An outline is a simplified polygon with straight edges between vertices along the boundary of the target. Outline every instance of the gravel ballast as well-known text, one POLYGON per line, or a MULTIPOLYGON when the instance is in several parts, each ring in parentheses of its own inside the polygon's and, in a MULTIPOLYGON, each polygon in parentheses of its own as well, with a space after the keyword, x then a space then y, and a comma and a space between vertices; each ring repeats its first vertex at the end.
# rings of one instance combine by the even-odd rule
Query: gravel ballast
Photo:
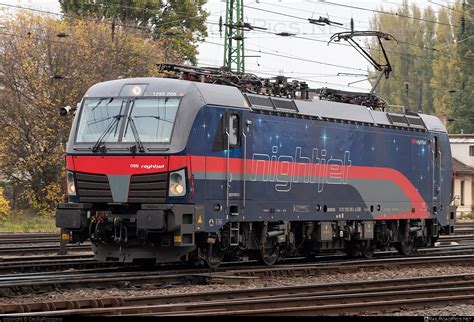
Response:
MULTIPOLYGON (((436 264, 436 266, 416 268, 404 267, 377 269, 347 273, 336 272, 324 273, 318 276, 274 278, 270 279, 257 279, 241 280, 232 284, 218 283, 213 283, 206 285, 175 286, 167 288, 158 288, 153 285, 143 285, 139 287, 99 289, 86 288, 82 289, 57 291, 40 294, 34 294, 0 298, 0 304, 19 304, 23 303, 57 301, 80 299, 123 297, 150 296, 189 293, 199 293, 213 291, 239 289, 248 289, 266 287, 290 286, 310 284, 320 284, 342 282, 363 281, 431 276, 474 273, 474 267, 451 264, 436 264)), ((427 308, 422 310, 402 310, 395 312, 380 312, 380 315, 410 315, 437 316, 441 315, 450 316, 474 316, 474 305, 454 304, 450 306, 444 307, 427 308)))

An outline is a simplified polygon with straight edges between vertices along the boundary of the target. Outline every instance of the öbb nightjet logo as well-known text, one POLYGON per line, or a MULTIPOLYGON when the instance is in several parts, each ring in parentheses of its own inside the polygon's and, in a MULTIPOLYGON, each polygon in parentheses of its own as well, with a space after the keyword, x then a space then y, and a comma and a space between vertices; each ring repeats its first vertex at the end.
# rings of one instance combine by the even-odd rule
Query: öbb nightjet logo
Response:
POLYGON ((142 169, 164 169, 165 167, 165 165, 163 164, 147 164, 143 165, 135 164, 130 164, 130 168, 135 169, 141 168, 142 169))
POLYGON ((427 144, 427 140, 419 139, 412 138, 412 139, 411 143, 414 144, 421 145, 425 145, 427 144))

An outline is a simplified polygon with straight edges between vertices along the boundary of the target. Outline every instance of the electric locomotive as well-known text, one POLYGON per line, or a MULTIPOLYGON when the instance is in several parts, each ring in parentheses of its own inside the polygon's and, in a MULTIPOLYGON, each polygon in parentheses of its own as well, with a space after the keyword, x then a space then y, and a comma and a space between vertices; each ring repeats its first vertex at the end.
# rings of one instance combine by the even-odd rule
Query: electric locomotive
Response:
POLYGON ((128 262, 147 260, 157 263, 178 262, 203 262, 212 267, 218 266, 223 259, 259 259, 269 266, 287 256, 312 256, 322 252, 339 250, 351 255, 372 256, 375 250, 393 247, 406 256, 417 246, 432 246, 440 235, 452 233, 455 215, 452 199, 452 170, 450 146, 445 127, 437 117, 412 112, 390 113, 365 106, 319 99, 307 100, 247 93, 236 87, 170 78, 132 78, 114 80, 96 84, 87 91, 76 111, 66 150, 66 169, 68 201, 58 205, 55 225, 70 233, 70 243, 76 243, 90 239, 96 260, 128 262))

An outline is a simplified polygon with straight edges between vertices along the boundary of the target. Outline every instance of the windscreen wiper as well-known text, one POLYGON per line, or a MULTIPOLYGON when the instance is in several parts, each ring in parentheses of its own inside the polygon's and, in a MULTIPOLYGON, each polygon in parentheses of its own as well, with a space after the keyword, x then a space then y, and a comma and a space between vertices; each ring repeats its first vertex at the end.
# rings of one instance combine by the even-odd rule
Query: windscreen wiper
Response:
POLYGON ((138 115, 140 116, 135 116, 135 118, 154 118, 161 121, 167 122, 173 124, 175 123, 171 120, 167 120, 169 119, 162 118, 158 116, 152 115, 138 115))
POLYGON ((94 145, 92 149, 92 152, 97 152, 102 145, 103 145, 105 141, 108 137, 110 135, 111 131, 115 125, 117 125, 121 118, 127 115, 123 115, 119 114, 112 117, 110 117, 114 119, 102 134, 94 145))
MULTIPOLYGON (((145 152, 145 149, 143 144, 141 140, 140 139, 139 134, 134 121, 132 117, 130 116, 128 116, 129 123, 132 131, 132 133, 137 144, 136 147, 138 147, 138 151, 141 152, 145 152)), ((132 147, 131 146, 130 151, 132 151, 132 147)))
POLYGON ((113 116, 103 118, 96 120, 91 121, 87 123, 88 126, 91 125, 109 120, 117 117, 117 115, 113 116))
MULTIPOLYGON (((103 100, 104 102, 104 100, 108 98, 101 98, 95 106, 93 107, 91 111, 93 111, 98 107, 99 107, 103 100)), ((102 107, 106 107, 114 101, 114 98, 110 98, 108 103, 104 106, 102 107)))

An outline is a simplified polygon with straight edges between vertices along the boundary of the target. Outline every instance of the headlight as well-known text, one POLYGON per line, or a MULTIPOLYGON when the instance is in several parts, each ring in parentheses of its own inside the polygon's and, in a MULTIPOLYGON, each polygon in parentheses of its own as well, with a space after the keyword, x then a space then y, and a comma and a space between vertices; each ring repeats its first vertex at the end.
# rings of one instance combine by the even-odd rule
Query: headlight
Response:
POLYGON ((184 196, 186 193, 186 174, 184 169, 177 171, 170 174, 169 181, 169 195, 173 197, 184 196))
POLYGON ((74 177, 74 173, 69 171, 67 171, 67 194, 70 196, 77 196, 76 191, 74 177))
POLYGON ((176 183, 170 186, 170 191, 172 191, 172 194, 176 195, 180 195, 183 194, 184 190, 184 187, 180 183, 176 183))

